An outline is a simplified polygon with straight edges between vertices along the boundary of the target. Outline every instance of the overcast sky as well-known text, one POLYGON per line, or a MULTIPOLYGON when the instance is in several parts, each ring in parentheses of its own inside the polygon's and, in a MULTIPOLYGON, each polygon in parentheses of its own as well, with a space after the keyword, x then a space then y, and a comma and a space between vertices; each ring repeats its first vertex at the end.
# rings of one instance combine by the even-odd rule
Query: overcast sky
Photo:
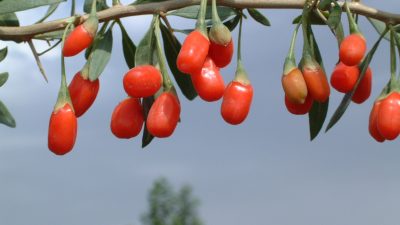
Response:
MULTIPOLYGON (((341 225, 345 224, 392 225, 400 221, 400 152, 398 140, 378 144, 368 134, 368 117, 373 101, 389 78, 389 61, 388 42, 383 42, 371 64, 374 76, 372 97, 362 105, 351 105, 339 124, 326 134, 321 134, 314 142, 309 141, 307 116, 293 116, 286 111, 280 82, 283 62, 288 49, 293 27, 291 20, 301 12, 297 10, 262 10, 272 23, 272 27, 266 28, 250 20, 244 21, 243 60, 255 90, 252 108, 247 120, 241 126, 232 126, 225 123, 219 113, 221 102, 206 103, 199 99, 189 102, 179 92, 182 106, 181 122, 171 138, 154 140, 145 150, 141 149, 141 138, 118 140, 112 134, 109 127, 112 110, 125 96, 122 85, 122 77, 128 69, 123 58, 118 27, 114 31, 114 47, 111 61, 102 75, 100 92, 93 106, 79 121, 78 137, 74 150, 65 156, 57 157, 47 149, 47 133, 49 117, 56 100, 60 79, 59 47, 41 58, 49 77, 48 85, 42 79, 27 44, 0 43, 0 48, 9 45, 9 56, 0 65, 0 72, 9 71, 10 79, 0 90, 0 96, 16 119, 18 128, 13 129, 0 125, 0 224, 15 225, 83 225, 140 225, 139 216, 147 208, 146 195, 153 181, 163 175, 177 187, 183 184, 190 184, 201 201, 200 212, 206 225, 341 225)), ((327 70, 331 72, 338 55, 335 40, 326 27, 317 27, 316 32, 327 70)), ((152 18, 145 16, 127 18, 122 21, 137 44, 152 18)), ((67 60, 68 81, 84 65, 83 54, 67 60)), ((366 19, 360 18, 360 25, 370 48, 378 36, 366 19)), ((384 1, 365 1, 365 3, 392 12, 400 8, 400 2, 396 0, 384 1)), ((46 8, 19 14, 22 24, 26 25, 39 18, 46 8)), ((171 17, 172 26, 189 28, 194 25, 194 21, 171 17)), ((343 96, 332 90, 329 118, 343 96)), ((229 68, 221 70, 227 84, 233 77, 235 61, 229 68)), ((52 19, 64 17, 70 4, 63 4, 52 19)), ((297 57, 301 52, 301 39, 298 40, 297 57)), ((38 48, 46 46, 39 42, 38 48)))

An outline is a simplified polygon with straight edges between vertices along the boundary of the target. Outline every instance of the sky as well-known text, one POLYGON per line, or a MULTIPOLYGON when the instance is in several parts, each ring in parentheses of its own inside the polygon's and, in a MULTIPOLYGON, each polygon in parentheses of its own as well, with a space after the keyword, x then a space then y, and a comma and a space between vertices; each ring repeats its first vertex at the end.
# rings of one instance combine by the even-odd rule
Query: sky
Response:
MULTIPOLYGON (((122 77, 128 70, 122 55, 120 31, 116 28, 114 32, 114 45, 111 60, 100 79, 100 91, 96 101, 89 111, 80 119, 77 141, 73 151, 62 157, 56 156, 47 149, 47 133, 49 117, 55 104, 60 81, 60 47, 41 58, 49 78, 49 83, 44 83, 27 44, 16 45, 10 42, 0 42, 0 47, 9 46, 9 56, 0 65, 0 71, 9 71, 9 81, 0 90, 0 98, 13 114, 17 122, 17 129, 0 126, 0 224, 15 225, 79 225, 83 224, 110 225, 140 225, 140 216, 147 208, 146 194, 155 179, 164 176, 176 187, 190 183, 201 202, 200 214, 205 224, 254 225, 341 225, 345 224, 382 225, 398 224, 400 203, 400 153, 397 141, 376 143, 368 134, 368 117, 374 100, 390 77, 388 42, 383 41, 371 64, 373 72, 373 88, 371 98, 362 105, 352 104, 337 125, 327 133, 321 133, 313 142, 309 141, 307 116, 293 116, 286 111, 283 100, 283 92, 280 81, 283 63, 294 27, 291 22, 300 10, 261 10, 270 20, 272 27, 264 27, 249 19, 244 22, 243 39, 243 62, 255 89, 251 111, 246 121, 237 127, 225 123, 219 113, 221 102, 207 103, 198 98, 191 102, 185 99, 178 90, 182 108, 181 121, 171 138, 154 140, 147 148, 141 149, 141 137, 123 141, 114 137, 109 128, 111 114, 115 106, 126 97, 122 84, 122 77)), ((326 27, 316 27, 317 37, 329 77, 338 56, 335 39, 326 27)), ((122 19, 131 36, 138 44, 152 17, 141 16, 122 19)), ((82 54, 66 60, 68 80, 84 65, 84 58, 82 54)), ((378 35, 362 16, 359 24, 371 48, 378 35)), ((393 12, 400 7, 399 1, 369 1, 363 3, 393 12)), ((39 18, 46 8, 39 9, 18 14, 24 26, 39 18)), ((195 21, 170 17, 173 27, 192 28, 195 21)), ((328 119, 340 102, 343 95, 332 90, 328 119)), ((235 66, 234 60, 229 68, 221 70, 227 84, 233 78, 235 66)), ((66 17, 69 5, 64 3, 51 19, 66 17)), ((301 53, 301 37, 298 38, 296 54, 298 61, 301 53)), ((46 47, 44 43, 35 42, 40 50, 46 47)), ((237 29, 233 35, 237 40, 237 29)))

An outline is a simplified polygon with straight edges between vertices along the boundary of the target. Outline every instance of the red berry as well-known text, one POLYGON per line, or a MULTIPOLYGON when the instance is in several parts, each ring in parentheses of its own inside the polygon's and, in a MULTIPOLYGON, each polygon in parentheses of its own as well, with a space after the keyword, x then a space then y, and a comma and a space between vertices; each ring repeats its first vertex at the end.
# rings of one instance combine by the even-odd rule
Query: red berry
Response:
POLYGON ((371 93, 372 85, 372 72, 370 68, 371 67, 368 67, 365 74, 363 78, 360 82, 352 98, 352 101, 358 104, 360 104, 367 100, 369 97, 371 93))
POLYGON ((76 55, 82 51, 83 50, 90 46, 94 39, 94 34, 89 33, 86 29, 83 23, 82 25, 77 26, 67 37, 64 43, 63 50, 63 55, 67 57, 76 55))
POLYGON ((340 61, 347 65, 348 66, 354 66, 359 64, 364 56, 367 47, 366 44, 365 38, 360 34, 351 34, 344 39, 340 45, 339 54, 340 61))
POLYGON ((63 155, 71 151, 75 143, 76 138, 77 134, 77 119, 73 110, 69 104, 65 104, 63 107, 56 110, 51 114, 49 125, 48 138, 48 147, 54 154, 59 155, 63 155))
POLYGON ((313 65, 309 65, 305 64, 303 68, 302 72, 307 85, 308 92, 315 101, 320 102, 325 102, 329 97, 330 93, 330 89, 325 73, 321 67, 317 64, 313 65))
POLYGON ((203 100, 211 102, 212 101, 216 101, 222 97, 224 93, 225 86, 224 81, 219 71, 219 67, 218 69, 211 58, 207 57, 201 70, 191 75, 193 85, 195 89, 199 95, 203 100))
POLYGON ((310 95, 308 95, 303 104, 298 104, 291 102, 287 96, 285 94, 285 103, 287 110, 291 113, 295 115, 303 115, 309 112, 313 104, 313 100, 310 95))
POLYGON ((369 117, 369 132, 372 137, 378 142, 384 142, 385 140, 385 138, 379 132, 377 127, 378 113, 380 109, 381 103, 381 101, 376 101, 374 104, 369 117))
POLYGON ((99 90, 99 81, 97 78, 95 81, 91 81, 82 77, 81 72, 78 72, 74 77, 68 87, 72 103, 75 111, 75 115, 78 117, 82 116, 90 107, 93 103, 95 100, 99 90))
POLYGON ((283 75, 281 79, 283 90, 284 88, 285 95, 292 103, 301 104, 305 102, 308 95, 307 85, 303 76, 302 72, 297 68, 293 68, 289 73, 283 75))
POLYGON ((332 73, 330 81, 332 87, 336 89, 338 91, 344 93, 346 93, 352 90, 358 79, 360 71, 359 70, 358 66, 348 66, 340 62, 335 68, 333 72, 332 73))
POLYGON ((192 74, 196 72, 201 69, 208 54, 210 43, 209 39, 199 31, 195 30, 190 33, 186 38, 182 46, 177 58, 177 66, 180 71, 187 74, 192 74))
POLYGON ((112 114, 111 123, 110 125, 112 133, 117 137, 127 139, 137 136, 140 132, 143 126, 144 120, 144 115, 142 106, 139 99, 135 98, 127 98, 118 104, 114 110, 112 114))
POLYGON ((253 94, 253 89, 251 84, 243 84, 237 81, 232 81, 227 87, 224 93, 221 108, 221 114, 224 120, 228 123, 235 125, 242 123, 246 118, 250 110, 253 94))
POLYGON ((208 55, 213 60, 217 67, 222 68, 226 67, 231 61, 233 54, 234 48, 233 41, 231 38, 231 41, 226 46, 217 44, 211 41, 210 44, 208 55))
POLYGON ((163 138, 171 136, 175 129, 179 120, 180 116, 180 112, 181 110, 179 101, 177 97, 174 93, 170 92, 164 92, 157 98, 151 107, 146 121, 146 126, 150 134, 154 136, 159 138, 163 138))
POLYGON ((124 77, 123 81, 123 85, 126 93, 132 97, 140 98, 143 97, 148 97, 153 95, 160 89, 162 82, 162 76, 159 70, 155 67, 151 65, 140 65, 142 66, 137 66, 127 72, 124 77))
POLYGON ((382 102, 379 108, 377 119, 377 128, 382 137, 388 140, 393 140, 399 135, 400 131, 400 93, 392 92, 385 98, 381 100, 382 102))

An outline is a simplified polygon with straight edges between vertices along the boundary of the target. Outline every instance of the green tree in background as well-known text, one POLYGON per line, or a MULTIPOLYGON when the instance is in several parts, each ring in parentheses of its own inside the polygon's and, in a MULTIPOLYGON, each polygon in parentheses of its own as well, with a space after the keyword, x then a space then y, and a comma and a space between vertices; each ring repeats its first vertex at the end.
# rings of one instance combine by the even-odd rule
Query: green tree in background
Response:
POLYGON ((200 201, 192 195, 192 188, 185 184, 177 193, 165 178, 160 178, 155 181, 148 195, 148 211, 142 215, 142 221, 144 225, 203 225, 198 215, 197 209, 200 201))

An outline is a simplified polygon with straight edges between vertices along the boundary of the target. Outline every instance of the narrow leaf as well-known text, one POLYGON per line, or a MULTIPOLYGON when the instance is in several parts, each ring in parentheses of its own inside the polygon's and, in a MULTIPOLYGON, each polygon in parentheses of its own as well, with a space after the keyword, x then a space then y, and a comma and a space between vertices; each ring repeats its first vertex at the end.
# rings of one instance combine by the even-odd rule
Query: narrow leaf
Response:
POLYGON ((164 50, 168 63, 170 69, 180 89, 184 95, 187 99, 192 100, 197 96, 197 92, 196 92, 192 83, 190 75, 182 73, 177 67, 176 60, 181 48, 181 45, 177 39, 168 29, 168 28, 161 24, 161 31, 164 44, 164 50))
POLYGON ((224 23, 225 26, 228 27, 229 30, 232 31, 235 29, 238 24, 240 20, 240 16, 241 17, 239 14, 238 16, 236 16, 232 19, 225 22, 224 23))
MULTIPOLYGON (((312 12, 310 14, 310 23, 313 25, 326 25, 325 21, 320 18, 316 13, 312 12)), ((292 24, 298 24, 302 19, 302 15, 299 15, 293 19, 292 24)), ((327 17, 329 16, 329 13, 326 12, 322 12, 326 18, 327 17)))
MULTIPOLYGON (((383 32, 384 32, 386 28, 386 24, 384 22, 371 18, 367 17, 368 20, 373 26, 380 36, 383 32)), ((388 40, 389 42, 390 38, 390 34, 388 33, 386 33, 384 37, 384 39, 388 40)))
POLYGON ((36 22, 36 24, 39 23, 43 22, 45 20, 51 15, 55 12, 58 7, 60 3, 54 3, 56 4, 51 4, 48 9, 46 13, 41 19, 36 22))
POLYGON ((137 47, 135 57, 135 65, 140 65, 151 64, 152 62, 155 39, 154 29, 155 17, 153 17, 153 19, 149 28, 145 35, 137 47))
POLYGON ((46 5, 50 5, 56 3, 62 2, 67 0, 36 0, 34 1, 30 0, 1 0, 0 3, 0 14, 3 14, 15 12, 22 11, 42 6, 46 5))
POLYGON ((0 73, 0 87, 4 85, 8 79, 9 75, 6 71, 5 73, 0 73))
MULTIPOLYGON (((147 119, 148 114, 150 110, 150 109, 154 102, 154 98, 152 95, 151 97, 143 98, 142 105, 143 105, 145 122, 147 119)), ((143 127, 142 146, 142 148, 144 148, 149 144, 150 144, 153 139, 154 139, 154 136, 149 133, 146 126, 146 121, 143 127)))
POLYGON ((96 80, 101 74, 104 70, 110 59, 112 50, 113 40, 112 30, 112 26, 110 26, 110 28, 103 34, 97 35, 100 37, 99 38, 95 44, 89 58, 90 62, 89 71, 89 79, 92 81, 96 80))
POLYGON ((19 21, 15 13, 8 13, 4 14, 0 14, 0 26, 15 26, 15 27, 19 26, 19 21))
POLYGON ((0 101, 0 123, 1 123, 12 128, 14 128, 16 127, 16 123, 15 120, 2 101, 0 101))
MULTIPOLYGON (((321 130, 326 119, 327 114, 329 106, 329 99, 322 103, 314 102, 312 107, 309 113, 309 122, 310 136, 310 140, 311 140, 315 139, 321 130)), ((311 37, 311 49, 315 58, 320 65, 324 72, 325 72, 325 70, 323 60, 317 43, 312 29, 311 26, 308 26, 308 30, 311 37)))
POLYGON ((6 47, 0 50, 0 62, 3 61, 6 57, 8 52, 8 48, 6 47))
MULTIPOLYGON (((105 9, 109 8, 106 2, 106 0, 97 0, 97 2, 96 7, 97 11, 101 11, 105 9)), ((84 12, 86 13, 90 13, 93 0, 85 0, 84 5, 84 12)))
POLYGON ((119 25, 121 30, 122 36, 122 41, 124 57, 127 65, 130 69, 134 67, 135 67, 135 59, 136 47, 132 40, 129 36, 127 32, 122 23, 123 22, 118 22, 119 25))
POLYGON ((247 10, 252 18, 261 24, 265 26, 270 26, 270 22, 269 21, 261 12, 254 8, 247 8, 247 10))
MULTIPOLYGON (((169 12, 168 15, 172 15, 190 19, 197 19, 198 14, 200 7, 199 5, 193 5, 195 6, 190 6, 169 12)), ((227 19, 232 16, 236 16, 237 15, 237 11, 232 8, 224 6, 217 6, 217 8, 218 14, 221 20, 221 21, 225 21, 227 19)), ((212 13, 211 6, 207 6, 206 20, 207 19, 208 20, 212 18, 212 13)))
POLYGON ((368 67, 372 59, 374 54, 378 47, 380 42, 385 34, 386 34, 387 30, 383 32, 382 33, 380 37, 366 56, 359 67, 360 69, 360 75, 353 89, 344 96, 340 104, 334 113, 329 122, 325 131, 326 132, 334 126, 340 119, 343 115, 347 109, 356 90, 360 82, 363 78, 368 67))
POLYGON ((332 2, 333 4, 334 0, 323 0, 318 4, 318 8, 322 10, 328 10, 331 5, 332 2))

